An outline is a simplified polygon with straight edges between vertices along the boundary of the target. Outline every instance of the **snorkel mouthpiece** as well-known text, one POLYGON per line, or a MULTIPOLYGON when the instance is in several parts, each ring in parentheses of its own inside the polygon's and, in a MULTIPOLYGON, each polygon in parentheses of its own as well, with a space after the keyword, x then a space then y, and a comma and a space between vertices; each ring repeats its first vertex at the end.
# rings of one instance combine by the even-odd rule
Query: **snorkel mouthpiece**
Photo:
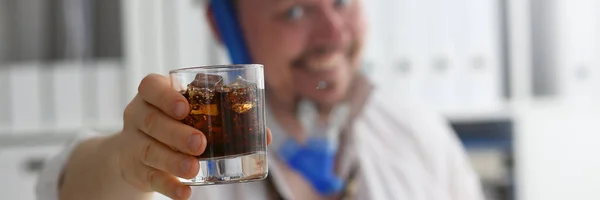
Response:
POLYGON ((325 138, 311 137, 304 144, 300 144, 293 139, 286 140, 279 149, 279 154, 290 167, 299 172, 309 181, 315 190, 324 196, 329 196, 338 192, 343 188, 343 181, 336 176, 333 171, 333 167, 336 153, 334 148, 331 147, 331 143, 325 138))

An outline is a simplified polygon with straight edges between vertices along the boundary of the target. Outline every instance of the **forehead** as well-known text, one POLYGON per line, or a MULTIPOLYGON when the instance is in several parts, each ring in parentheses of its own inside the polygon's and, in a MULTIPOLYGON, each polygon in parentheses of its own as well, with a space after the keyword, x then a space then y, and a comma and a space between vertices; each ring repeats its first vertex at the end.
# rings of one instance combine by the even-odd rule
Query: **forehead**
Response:
POLYGON ((263 6, 278 6, 282 4, 296 3, 299 2, 305 3, 310 2, 316 2, 314 3, 325 1, 327 0, 230 0, 237 4, 241 3, 244 4, 244 3, 248 3, 251 5, 261 4, 261 8, 263 6))
POLYGON ((306 1, 304 0, 228 0, 233 2, 233 3, 236 7, 236 9, 242 9, 246 10, 250 9, 250 10, 263 12, 269 10, 274 10, 274 8, 280 7, 283 5, 287 4, 302 1, 306 1))

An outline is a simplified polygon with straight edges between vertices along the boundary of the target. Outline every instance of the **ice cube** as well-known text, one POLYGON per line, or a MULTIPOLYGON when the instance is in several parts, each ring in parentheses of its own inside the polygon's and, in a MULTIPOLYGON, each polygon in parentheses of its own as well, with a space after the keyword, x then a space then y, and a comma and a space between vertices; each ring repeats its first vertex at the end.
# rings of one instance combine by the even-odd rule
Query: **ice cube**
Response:
POLYGON ((238 113, 243 113, 247 112, 255 107, 257 103, 257 95, 256 97, 257 88, 256 84, 249 82, 245 80, 241 77, 237 77, 235 81, 231 84, 223 86, 223 92, 227 93, 226 97, 226 101, 229 101, 229 104, 234 111, 238 113))
POLYGON ((254 102, 248 101, 249 102, 234 104, 233 103, 232 108, 235 112, 240 113, 244 113, 250 110, 255 106, 254 102))
POLYGON ((197 104, 208 104, 212 101, 216 94, 215 94, 222 84, 223 77, 216 75, 198 73, 193 81, 189 84, 187 90, 188 94, 187 96, 189 100, 192 105, 197 104))
POLYGON ((223 79, 221 76, 217 75, 207 74, 199 73, 197 74, 196 75, 194 80, 191 84, 197 87, 204 87, 213 89, 220 85, 221 84, 223 79))

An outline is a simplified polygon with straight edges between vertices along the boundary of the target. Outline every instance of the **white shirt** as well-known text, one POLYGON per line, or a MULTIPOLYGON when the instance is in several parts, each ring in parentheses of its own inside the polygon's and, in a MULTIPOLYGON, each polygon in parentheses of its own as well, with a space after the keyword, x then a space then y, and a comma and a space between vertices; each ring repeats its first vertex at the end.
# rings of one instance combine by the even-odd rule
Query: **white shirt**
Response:
MULTIPOLYGON (((482 200, 483 196, 479 180, 469 164, 465 153, 456 137, 443 118, 413 103, 401 102, 387 98, 384 91, 375 90, 366 101, 362 110, 356 117, 352 124, 353 131, 352 144, 353 153, 347 154, 360 164, 356 179, 357 189, 353 199, 385 200, 389 199, 400 200, 482 200)), ((239 199, 260 200, 267 199, 269 195, 266 182, 260 182, 209 186, 193 187, 191 200, 220 200, 239 199)), ((39 200, 58 200, 57 189, 59 175, 72 148, 77 142, 70 145, 58 156, 50 161, 40 175, 36 188, 36 193, 39 200)), ((290 177, 285 175, 285 166, 277 164, 274 157, 270 156, 269 168, 278 192, 286 199, 292 199, 293 190, 288 181, 290 177)), ((81 136, 82 139, 90 136, 81 136)))

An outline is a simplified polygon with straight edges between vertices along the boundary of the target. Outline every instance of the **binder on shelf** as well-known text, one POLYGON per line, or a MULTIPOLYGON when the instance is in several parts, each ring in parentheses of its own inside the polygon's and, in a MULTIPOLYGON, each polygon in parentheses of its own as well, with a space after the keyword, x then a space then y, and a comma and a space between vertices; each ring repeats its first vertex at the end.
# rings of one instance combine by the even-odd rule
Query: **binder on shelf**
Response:
MULTIPOLYGON (((42 109, 43 101, 41 101, 47 97, 42 96, 41 86, 46 83, 41 82, 41 64, 34 62, 13 64, 9 66, 9 86, 10 94, 8 97, 11 103, 10 107, 11 119, 11 128, 13 133, 28 132, 34 132, 42 128, 42 109)), ((52 105, 43 105, 47 107, 52 105)))
POLYGON ((381 0, 374 0, 372 3, 364 4, 365 8, 365 14, 366 18, 369 23, 369 34, 366 35, 366 39, 362 69, 367 76, 372 80, 373 84, 379 87, 388 87, 393 78, 387 74, 385 70, 387 66, 392 64, 390 60, 386 60, 389 56, 390 52, 387 48, 390 46, 388 41, 383 40, 382 38, 390 38, 384 36, 387 30, 385 24, 385 12, 381 12, 382 6, 381 0))
POLYGON ((456 110, 456 96, 453 89, 455 83, 453 77, 456 77, 456 67, 453 60, 450 56, 443 54, 430 54, 431 56, 429 62, 426 66, 427 67, 423 78, 423 85, 422 89, 423 95, 423 101, 433 106, 438 111, 444 113, 456 110))
POLYGON ((559 94, 570 103, 579 104, 597 104, 600 100, 600 59, 598 55, 600 52, 600 17, 598 4, 592 0, 587 0, 583 1, 557 1, 558 5, 561 9, 557 11, 557 26, 556 31, 558 44, 555 50, 557 61, 558 73, 555 81, 558 82, 559 94))
POLYGON ((457 98, 455 89, 457 68, 458 61, 457 56, 458 54, 455 48, 454 41, 452 37, 452 18, 454 11, 452 4, 450 2, 442 0, 427 0, 428 15, 426 19, 428 26, 427 40, 429 41, 427 55, 424 90, 424 99, 431 104, 441 112, 449 112, 457 109, 457 98))
POLYGON ((461 100, 460 99, 462 109, 468 112, 479 111, 491 111, 500 109, 503 100, 501 82, 502 76, 499 63, 492 58, 479 54, 470 54, 464 57, 465 62, 466 61, 462 67, 460 80, 460 88, 459 93, 461 100))
POLYGON ((85 104, 85 106, 96 106, 96 114, 94 120, 92 120, 98 128, 106 128, 111 129, 115 127, 120 127, 122 124, 122 115, 126 105, 129 100, 125 99, 125 91, 122 89, 125 84, 123 75, 125 68, 120 65, 117 61, 97 61, 94 68, 96 78, 95 91, 96 105, 85 104))
POLYGON ((498 0, 463 0, 466 7, 462 7, 458 13, 465 13, 459 23, 460 29, 462 34, 458 35, 461 47, 461 55, 459 59, 461 60, 459 78, 456 79, 459 83, 456 91, 461 103, 461 109, 469 112, 478 111, 491 111, 500 110, 503 103, 501 54, 501 43, 500 39, 501 27, 499 16, 498 0))
POLYGON ((9 87, 10 83, 9 78, 9 70, 8 66, 0 66, 0 134, 7 133, 10 128, 11 118, 11 103, 10 98, 11 92, 9 87))
MULTIPOLYGON (((52 76, 54 115, 54 127, 58 129, 77 129, 83 127, 83 123, 86 116, 84 114, 84 90, 90 90, 94 89, 89 87, 90 82, 93 82, 93 74, 84 74, 83 63, 75 61, 65 61, 63 62, 58 62, 54 64, 51 72, 52 76)), ((92 104, 86 106, 96 106, 92 104)))
MULTIPOLYGON (((10 47, 12 46, 9 37, 9 30, 10 25, 9 21, 9 11, 8 1, 0 1, 0 43, 2 43, 2 45, 0 45, 0 63, 2 63, 8 61, 10 53, 10 47)), ((0 68, 4 67, 6 66, 0 66, 0 68)))
POLYGON ((10 31, 12 35, 11 42, 7 42, 8 44, 12 44, 10 51, 14 53, 10 56, 15 60, 24 61, 36 59, 41 59, 45 57, 48 42, 45 41, 50 27, 47 25, 50 18, 47 17, 51 1, 12 1, 13 5, 12 10, 8 10, 5 14, 11 16, 12 23, 7 24, 11 27, 6 31, 10 31))
POLYGON ((392 55, 388 57, 387 62, 391 62, 391 77, 397 96, 405 100, 420 102, 427 102, 431 105, 436 103, 431 103, 428 92, 425 89, 428 83, 427 78, 428 65, 430 50, 430 42, 429 37, 431 30, 429 18, 431 13, 428 12, 431 3, 427 1, 392 1, 390 6, 385 7, 389 12, 384 12, 394 24, 393 26, 386 25, 384 32, 392 33, 391 37, 387 37, 381 38, 383 46, 390 42, 387 40, 392 40, 392 55))
POLYGON ((409 101, 422 101, 418 98, 420 89, 419 79, 422 75, 424 70, 419 68, 416 61, 415 57, 407 55, 400 56, 394 59, 392 68, 393 84, 393 88, 397 90, 393 92, 400 98, 409 101))

